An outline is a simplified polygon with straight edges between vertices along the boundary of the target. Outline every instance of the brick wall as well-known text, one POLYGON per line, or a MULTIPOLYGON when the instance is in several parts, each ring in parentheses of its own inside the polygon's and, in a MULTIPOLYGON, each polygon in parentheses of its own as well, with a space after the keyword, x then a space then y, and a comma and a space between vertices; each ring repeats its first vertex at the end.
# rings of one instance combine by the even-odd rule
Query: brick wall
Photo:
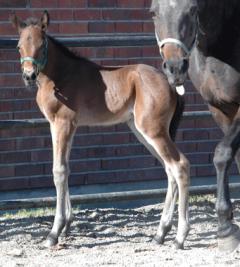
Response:
MULTIPOLYGON (((0 36, 15 36, 15 32, 8 21, 9 14, 13 10, 20 16, 24 18, 34 15, 40 15, 45 8, 49 11, 51 19, 49 34, 56 36, 75 36, 100 34, 104 35, 109 34, 153 33, 153 25, 149 11, 150 0, 16 0, 0 0, 0 36)), ((124 124, 106 128, 95 127, 91 128, 85 127, 79 129, 75 138, 71 156, 71 172, 70 185, 83 184, 94 184, 116 182, 141 181, 148 181, 167 178, 159 164, 136 139, 124 124)), ((20 129, 15 130, 1 130, 0 135, 0 190, 52 186, 51 170, 52 166, 52 158, 51 141, 48 129, 20 129)), ((0 119, 21 119, 42 117, 35 102, 35 92, 29 92, 24 88, 20 72, 19 58, 16 50, 0 49, 0 119)), ((177 136, 178 147, 185 153, 192 163, 191 176, 203 176, 216 175, 212 164, 213 150, 221 135, 212 119, 198 119, 200 120, 183 121, 177 136)), ((160 60, 157 46, 146 46, 148 47, 96 48, 89 47, 78 49, 81 54, 101 64, 112 65, 140 63, 144 63, 160 67, 160 60)), ((201 98, 189 83, 186 98, 186 110, 206 110, 201 98)), ((232 173, 237 171, 233 166, 232 173)))

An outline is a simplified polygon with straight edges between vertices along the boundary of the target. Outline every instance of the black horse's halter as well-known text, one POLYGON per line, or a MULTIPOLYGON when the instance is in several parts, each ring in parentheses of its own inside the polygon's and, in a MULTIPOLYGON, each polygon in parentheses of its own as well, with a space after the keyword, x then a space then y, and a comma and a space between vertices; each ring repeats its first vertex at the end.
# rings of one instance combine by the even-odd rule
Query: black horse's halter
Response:
MULTIPOLYGON (((161 41, 160 40, 156 32, 155 33, 156 39, 159 47, 160 49, 160 53, 162 58, 164 58, 163 50, 163 46, 168 43, 174 44, 180 47, 185 53, 187 57, 189 57, 192 49, 193 48, 189 49, 187 47, 184 43, 177 39, 173 38, 166 38, 161 41)), ((192 48, 194 46, 193 44, 192 48)), ((195 41, 194 42, 195 44, 195 41)))
MULTIPOLYGON (((156 31, 155 32, 156 39, 160 50, 160 54, 162 58, 163 59, 164 59, 163 48, 164 45, 168 43, 174 44, 180 47, 185 53, 187 58, 189 58, 192 50, 194 48, 197 38, 198 34, 198 30, 196 30, 195 36, 191 46, 191 48, 189 48, 181 41, 175 38, 166 38, 162 40, 160 40, 156 31)), ((197 22, 196 29, 200 28, 199 27, 199 19, 197 15, 197 22)))

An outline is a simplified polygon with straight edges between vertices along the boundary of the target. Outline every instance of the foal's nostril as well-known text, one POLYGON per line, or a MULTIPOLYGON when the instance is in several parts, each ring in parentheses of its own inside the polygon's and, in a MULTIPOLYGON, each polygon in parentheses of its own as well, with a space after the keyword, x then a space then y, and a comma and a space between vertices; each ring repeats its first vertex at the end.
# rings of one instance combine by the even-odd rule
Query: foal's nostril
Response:
POLYGON ((34 73, 32 73, 31 78, 33 81, 36 80, 36 74, 34 73))
POLYGON ((165 71, 167 67, 167 63, 164 61, 162 65, 162 66, 165 71))

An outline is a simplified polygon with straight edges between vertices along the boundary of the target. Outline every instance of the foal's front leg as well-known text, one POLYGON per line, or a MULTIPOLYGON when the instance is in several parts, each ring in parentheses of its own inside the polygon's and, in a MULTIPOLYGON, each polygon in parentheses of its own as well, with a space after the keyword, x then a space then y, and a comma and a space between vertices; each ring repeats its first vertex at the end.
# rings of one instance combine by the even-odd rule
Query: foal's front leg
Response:
POLYGON ((56 212, 52 229, 47 238, 46 242, 46 246, 49 247, 57 244, 59 235, 61 234, 62 230, 67 231, 70 225, 72 218, 71 204, 70 202, 68 185, 69 167, 69 157, 72 141, 73 135, 75 130, 70 121, 60 120, 56 119, 50 126, 51 128, 53 151, 53 177, 57 195, 56 212))

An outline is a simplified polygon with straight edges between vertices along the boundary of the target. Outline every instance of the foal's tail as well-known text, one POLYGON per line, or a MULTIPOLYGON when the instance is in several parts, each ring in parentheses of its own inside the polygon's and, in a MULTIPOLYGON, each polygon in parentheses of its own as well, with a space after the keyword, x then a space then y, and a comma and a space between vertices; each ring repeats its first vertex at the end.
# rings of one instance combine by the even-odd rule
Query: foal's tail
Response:
POLYGON ((176 93, 177 101, 176 107, 171 121, 169 130, 170 136, 173 141, 175 140, 176 133, 180 122, 183 114, 185 104, 184 97, 176 93))

